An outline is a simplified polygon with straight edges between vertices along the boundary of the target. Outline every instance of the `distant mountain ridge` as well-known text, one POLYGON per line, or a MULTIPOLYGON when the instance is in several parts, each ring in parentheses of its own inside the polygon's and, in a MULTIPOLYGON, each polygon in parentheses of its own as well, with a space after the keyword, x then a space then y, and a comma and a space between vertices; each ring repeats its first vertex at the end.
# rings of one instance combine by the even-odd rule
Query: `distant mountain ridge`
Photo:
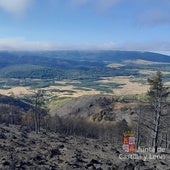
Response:
MULTIPOLYGON (((90 59, 93 61, 94 59, 101 62, 106 61, 116 61, 120 62, 124 60, 132 59, 134 60, 139 59, 152 61, 159 62, 170 62, 170 56, 157 53, 147 52, 127 51, 56 51, 54 52, 49 52, 35 53, 28 52, 30 53, 24 52, 26 53, 16 52, 0 52, 0 64, 26 64, 24 63, 31 64, 39 65, 52 66, 56 66, 53 64, 60 65, 69 65, 68 60, 70 61, 71 60, 75 62, 76 65, 76 60, 82 61, 83 59, 86 60, 90 59)), ((74 63, 69 63, 72 64, 74 63)))
MULTIPOLYGON (((85 76, 89 75, 92 78, 97 77, 95 78, 101 77, 119 76, 121 71, 126 72, 125 69, 136 68, 138 69, 140 67, 135 65, 133 61, 140 60, 144 60, 150 62, 160 63, 167 63, 167 66, 170 62, 170 56, 165 55, 156 53, 148 52, 126 51, 54 51, 52 52, 0 52, 0 76, 6 78, 50 78, 57 78, 57 80, 70 79, 80 79, 88 78, 85 76), (119 71, 114 68, 108 68, 107 65, 113 63, 123 63, 128 60, 132 60, 132 62, 128 63, 124 66, 123 70, 119 71)), ((129 76, 133 73, 128 73, 129 76)))

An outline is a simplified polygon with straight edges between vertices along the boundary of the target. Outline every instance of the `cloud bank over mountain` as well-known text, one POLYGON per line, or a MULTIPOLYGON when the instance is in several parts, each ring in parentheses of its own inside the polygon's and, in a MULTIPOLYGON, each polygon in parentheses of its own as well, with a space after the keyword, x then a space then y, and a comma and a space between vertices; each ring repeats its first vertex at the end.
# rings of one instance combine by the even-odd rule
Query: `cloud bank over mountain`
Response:
POLYGON ((46 51, 65 50, 118 50, 137 51, 148 51, 157 52, 170 55, 170 42, 158 42, 160 41, 154 42, 137 42, 119 43, 115 43, 111 42, 100 44, 68 44, 59 42, 45 41, 29 41, 23 38, 19 38, 12 38, 4 39, 0 39, 0 50, 19 51, 46 51))
POLYGON ((168 37, 170 28, 170 1, 168 0, 120 0, 47 0, 49 1, 41 0, 0 0, 0 50, 46 50, 69 49, 102 49, 125 50, 156 51, 166 51, 170 53, 170 42, 168 37))

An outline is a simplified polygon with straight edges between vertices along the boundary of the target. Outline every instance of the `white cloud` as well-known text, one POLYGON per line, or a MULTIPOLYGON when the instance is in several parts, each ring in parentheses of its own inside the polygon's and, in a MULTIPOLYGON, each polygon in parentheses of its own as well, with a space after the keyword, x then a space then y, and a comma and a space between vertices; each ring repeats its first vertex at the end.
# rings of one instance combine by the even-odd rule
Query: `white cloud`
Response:
POLYGON ((37 51, 56 50, 90 50, 97 49, 95 50, 106 49, 113 49, 113 43, 103 44, 99 45, 93 44, 73 44, 59 43, 55 42, 37 41, 28 41, 23 38, 3 38, 5 39, 0 39, 0 50, 7 50, 11 51, 15 50, 22 51, 28 51, 26 50, 35 51, 33 50, 37 51))
POLYGON ((121 50, 134 51, 143 51, 158 52, 164 54, 170 55, 170 41, 156 41, 152 40, 154 41, 140 42, 138 42, 124 43, 119 46, 120 51, 121 50))
POLYGON ((25 13, 25 11, 30 4, 32 0, 0 0, 0 5, 1 9, 2 9, 7 12, 17 15, 22 14, 24 11, 25 13))
POLYGON ((162 53, 170 55, 170 42, 165 42, 161 41, 155 42, 152 41, 148 42, 140 42, 126 43, 122 43, 120 44, 111 42, 107 43, 99 44, 69 44, 53 42, 37 41, 28 41, 23 38, 6 38, 4 39, 0 39, 0 50, 19 51, 42 51, 61 50, 116 50, 135 51, 153 51, 162 53))
POLYGON ((6 38, 4 39, 0 39, 0 50, 22 50, 20 51, 29 50, 53 50, 61 48, 61 44, 59 44, 51 42, 34 41, 28 41, 23 38, 6 38))

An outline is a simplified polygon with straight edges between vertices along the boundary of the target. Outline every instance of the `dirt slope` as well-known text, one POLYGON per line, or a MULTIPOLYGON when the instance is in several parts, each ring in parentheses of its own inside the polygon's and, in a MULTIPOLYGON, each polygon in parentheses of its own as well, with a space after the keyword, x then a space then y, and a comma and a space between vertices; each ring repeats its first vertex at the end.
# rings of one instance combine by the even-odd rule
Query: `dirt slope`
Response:
POLYGON ((170 163, 170 155, 166 155, 166 160, 135 160, 130 159, 120 160, 120 154, 124 154, 121 148, 121 143, 119 147, 115 147, 112 143, 105 142, 101 142, 98 140, 83 138, 81 137, 65 136, 54 133, 47 133, 42 131, 39 135, 36 135, 32 132, 27 132, 27 130, 18 126, 7 126, 0 124, 0 169, 5 170, 14 170, 12 169, 22 170, 26 169, 27 170, 31 169, 40 170, 71 170, 75 169, 80 170, 130 170, 138 169, 143 170, 153 169, 157 168, 157 170, 168 170, 170 163))

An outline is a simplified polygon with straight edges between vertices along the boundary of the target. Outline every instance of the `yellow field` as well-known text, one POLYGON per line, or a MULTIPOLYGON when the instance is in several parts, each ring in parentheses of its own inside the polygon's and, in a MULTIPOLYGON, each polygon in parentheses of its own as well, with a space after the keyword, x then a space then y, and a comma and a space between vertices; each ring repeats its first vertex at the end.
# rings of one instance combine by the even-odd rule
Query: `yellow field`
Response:
POLYGON ((32 94, 32 92, 29 87, 24 87, 20 86, 18 87, 14 87, 10 89, 0 89, 0 94, 6 95, 9 96, 13 95, 17 97, 19 97, 23 95, 27 95, 32 94))
POLYGON ((116 76, 118 77, 103 78, 103 80, 100 80, 100 82, 105 83, 112 83, 110 82, 116 83, 125 84, 121 86, 123 87, 118 89, 113 89, 113 92, 114 94, 119 96, 120 95, 137 94, 142 94, 147 92, 149 87, 150 86, 139 83, 135 82, 131 82, 131 80, 134 80, 134 78, 129 76, 116 76))
MULTIPOLYGON (((137 80, 130 76, 116 76, 118 77, 113 77, 101 78, 101 80, 97 82, 99 82, 102 84, 113 83, 117 83, 122 84, 121 88, 117 88, 113 89, 113 93, 111 94, 120 95, 137 94, 141 94, 146 93, 149 87, 147 86, 149 85, 139 83, 137 82, 132 82, 133 80, 137 80)), ((100 94, 101 92, 94 89, 90 88, 77 89, 77 86, 71 85, 67 85, 68 81, 58 81, 56 86, 50 86, 45 88, 41 88, 41 90, 43 90, 46 92, 47 96, 68 97, 77 97, 85 95, 93 95, 100 94)), ((18 97, 22 96, 23 95, 28 95, 33 93, 33 90, 28 87, 24 87, 20 86, 22 87, 14 87, 10 89, 0 89, 0 94, 6 95, 8 96, 12 95, 18 97)), ((74 83, 78 83, 77 81, 74 83)))

